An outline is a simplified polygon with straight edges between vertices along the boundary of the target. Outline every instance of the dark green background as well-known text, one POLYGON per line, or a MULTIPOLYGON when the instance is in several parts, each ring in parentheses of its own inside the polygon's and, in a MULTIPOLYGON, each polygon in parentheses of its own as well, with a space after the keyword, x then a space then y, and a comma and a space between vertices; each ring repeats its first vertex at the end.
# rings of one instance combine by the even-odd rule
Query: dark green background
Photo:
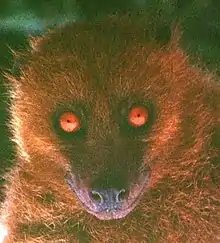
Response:
MULTIPOLYGON (((62 22, 73 21, 81 19, 88 19, 99 18, 109 13, 133 11, 143 8, 147 11, 161 11, 166 19, 177 20, 181 22, 182 30, 184 30, 183 41, 184 48, 189 52, 192 57, 200 57, 201 63, 205 64, 209 69, 219 73, 220 67, 220 0, 152 0, 88 0, 36 0, 32 1, 28 0, 0 0, 0 175, 2 176, 5 170, 13 164, 13 149, 12 144, 9 139, 10 134, 5 125, 9 119, 6 111, 9 105, 6 90, 3 84, 4 80, 2 74, 6 70, 11 68, 13 64, 13 59, 8 46, 15 50, 24 50, 27 45, 27 39, 28 35, 37 35, 43 32, 45 28, 50 27, 62 22)), ((4 181, 0 178, 0 188, 4 181)))

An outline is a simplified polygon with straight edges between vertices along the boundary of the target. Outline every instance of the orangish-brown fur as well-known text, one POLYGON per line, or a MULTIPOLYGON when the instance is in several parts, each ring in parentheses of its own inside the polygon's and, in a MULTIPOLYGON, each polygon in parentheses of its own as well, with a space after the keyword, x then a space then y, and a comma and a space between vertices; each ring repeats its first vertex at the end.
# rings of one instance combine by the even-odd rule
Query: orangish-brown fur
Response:
MULTIPOLYGON (((103 21, 91 23, 73 23, 50 32, 37 40, 32 40, 33 49, 25 55, 19 78, 8 77, 12 83, 11 95, 12 99, 11 116, 11 127, 17 147, 16 165, 8 176, 8 184, 6 188, 6 199, 2 207, 2 221, 9 233, 9 242, 23 243, 76 242, 106 242, 193 243, 220 243, 220 109, 220 89, 216 76, 202 71, 196 66, 191 65, 188 56, 180 47, 178 34, 174 31, 167 43, 160 43, 152 29, 156 27, 142 20, 113 17, 103 21), (146 100, 153 100, 157 116, 150 131, 142 141, 146 143, 145 162, 149 164, 152 172, 149 185, 136 208, 123 219, 108 221, 101 221, 86 212, 81 206, 74 194, 68 189, 64 180, 65 171, 69 166, 69 161, 59 149, 63 146, 51 129, 49 118, 58 103, 67 102, 71 99, 88 107, 92 114, 87 120, 88 127, 87 142, 99 141, 111 136, 114 140, 118 135, 117 122, 112 118, 111 107, 117 107, 117 101, 134 96, 146 100)), ((94 156, 100 157, 99 148, 95 147, 94 156)))

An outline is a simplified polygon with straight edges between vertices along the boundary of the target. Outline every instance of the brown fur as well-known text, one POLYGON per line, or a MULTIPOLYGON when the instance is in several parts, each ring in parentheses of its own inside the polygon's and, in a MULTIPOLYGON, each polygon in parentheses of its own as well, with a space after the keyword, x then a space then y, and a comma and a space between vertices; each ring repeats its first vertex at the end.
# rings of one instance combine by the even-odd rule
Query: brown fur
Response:
MULTIPOLYGON (((45 243, 50 242, 137 242, 208 243, 220 242, 220 133, 220 88, 212 74, 202 72, 198 67, 191 65, 188 56, 179 46, 179 39, 174 32, 169 42, 163 45, 150 37, 146 40, 143 33, 151 30, 137 22, 114 18, 98 23, 77 23, 51 32, 32 43, 33 49, 26 57, 19 80, 9 77, 13 86, 11 92, 12 102, 11 113, 12 117, 11 126, 17 146, 17 164, 8 176, 9 183, 6 190, 6 198, 2 210, 3 222, 9 232, 9 242, 45 243), (149 186, 138 205, 133 212, 123 219, 111 221, 101 221, 84 211, 77 200, 67 187, 64 180, 65 170, 70 164, 60 150, 61 145, 56 136, 51 130, 48 118, 57 103, 68 101, 70 97, 87 105, 92 110, 92 117, 88 122, 88 145, 95 139, 99 141, 111 135, 115 139, 118 135, 117 123, 112 118, 109 105, 128 96, 134 96, 155 100, 155 106, 158 116, 149 134, 143 142, 147 143, 145 156, 152 172, 149 186)), ((93 153, 97 157, 102 156, 96 148, 93 153)), ((85 167, 86 175, 90 172, 85 167)))

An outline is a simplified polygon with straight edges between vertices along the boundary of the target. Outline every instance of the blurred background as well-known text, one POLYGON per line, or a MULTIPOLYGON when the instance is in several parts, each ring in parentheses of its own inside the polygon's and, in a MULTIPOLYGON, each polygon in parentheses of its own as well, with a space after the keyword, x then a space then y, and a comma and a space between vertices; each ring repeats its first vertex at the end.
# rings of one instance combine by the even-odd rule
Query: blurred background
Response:
POLYGON ((4 182, 2 176, 13 164, 13 146, 9 139, 10 135, 6 125, 9 118, 7 110, 10 104, 8 98, 2 73, 11 69, 14 61, 10 49, 17 50, 25 50, 28 45, 27 39, 30 35, 34 36, 43 33, 46 28, 56 26, 57 24, 84 19, 91 19, 100 18, 108 14, 120 13, 144 9, 163 13, 164 19, 170 19, 173 21, 180 21, 182 30, 184 31, 182 45, 191 56, 197 58, 209 69, 219 74, 220 70, 220 0, 0 0, 0 189, 4 182))

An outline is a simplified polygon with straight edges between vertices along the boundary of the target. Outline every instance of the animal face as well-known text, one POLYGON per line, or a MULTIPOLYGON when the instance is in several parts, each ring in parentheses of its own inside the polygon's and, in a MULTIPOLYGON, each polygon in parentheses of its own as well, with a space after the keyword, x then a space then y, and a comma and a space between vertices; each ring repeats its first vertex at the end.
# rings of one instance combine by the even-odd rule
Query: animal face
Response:
MULTIPOLYGON (((199 202, 194 199, 198 192, 194 186, 200 188, 200 193, 205 193, 208 183, 213 183, 213 171, 211 155, 212 133, 215 122, 215 117, 205 101, 210 87, 206 82, 209 76, 203 74, 195 67, 190 67, 188 58, 180 49, 174 35, 166 44, 161 44, 153 39, 151 35, 147 34, 150 30, 140 31, 137 25, 131 32, 125 21, 119 22, 116 29, 114 20, 98 24, 77 24, 73 27, 69 25, 33 42, 34 50, 26 58, 26 62, 23 66, 21 78, 15 85, 14 92, 15 97, 12 113, 21 115, 12 122, 15 127, 15 138, 20 149, 20 153, 29 160, 38 161, 31 165, 33 171, 42 168, 52 171, 59 167, 63 169, 63 182, 82 205, 82 209, 102 220, 119 219, 128 216, 134 209, 146 215, 157 212, 163 202, 167 212, 172 209, 173 202, 178 202, 179 198, 187 204, 189 199, 192 207, 199 207, 199 202)), ((176 211, 165 217, 178 213, 179 222, 185 222, 184 215, 188 215, 184 206, 177 213, 176 211)), ((46 178, 46 171, 40 176, 46 178)))

